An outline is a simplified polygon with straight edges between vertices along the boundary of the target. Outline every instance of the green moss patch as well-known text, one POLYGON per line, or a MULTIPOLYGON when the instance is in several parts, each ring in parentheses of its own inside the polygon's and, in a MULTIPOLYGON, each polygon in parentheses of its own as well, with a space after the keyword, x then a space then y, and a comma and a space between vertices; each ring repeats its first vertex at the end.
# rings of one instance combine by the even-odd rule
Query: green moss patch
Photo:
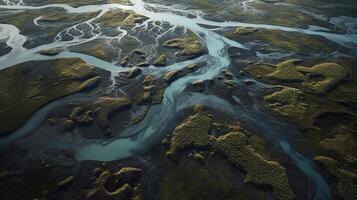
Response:
POLYGON ((106 13, 94 22, 99 23, 103 26, 110 28, 115 28, 123 26, 134 26, 138 23, 142 23, 143 21, 147 20, 147 17, 143 16, 137 14, 132 11, 125 11, 118 9, 112 9, 106 13))
POLYGON ((250 27, 238 27, 234 30, 228 31, 223 33, 223 35, 229 38, 239 42, 244 43, 252 41, 260 41, 272 46, 268 48, 263 48, 259 51, 291 51, 302 54, 315 53, 325 52, 326 53, 331 53, 336 50, 337 45, 329 41, 322 37, 309 35, 302 33, 287 32, 276 30, 266 29, 262 29, 250 27))
POLYGON ((162 45, 165 47, 170 48, 174 48, 179 49, 182 51, 180 52, 182 56, 196 57, 202 55, 204 51, 203 45, 202 44, 197 35, 196 35, 192 33, 188 36, 183 38, 175 38, 167 41, 162 45))
POLYGON ((339 163, 335 160, 331 158, 322 156, 320 156, 315 158, 315 160, 323 165, 332 175, 336 177, 337 181, 336 188, 338 196, 339 196, 343 199, 348 200, 353 200, 357 198, 357 174, 351 171, 346 170, 342 168, 340 168, 339 163))
POLYGON ((198 63, 187 66, 182 69, 178 70, 169 71, 166 73, 165 74, 163 78, 166 82, 170 84, 171 83, 178 79, 187 75, 198 70, 206 65, 206 63, 202 62, 200 63, 198 63))
POLYGON ((116 49, 107 40, 97 39, 86 43, 74 46, 69 47, 69 50, 73 52, 77 52, 93 56, 102 60, 104 60, 110 62, 118 59, 118 53, 116 49))
POLYGON ((338 158, 344 162, 348 163, 355 166, 357 165, 357 158, 355 154, 356 151, 357 153, 357 142, 355 133, 351 130, 343 126, 333 131, 333 137, 324 138, 324 139, 319 142, 319 144, 323 149, 327 151, 326 154, 338 158))
POLYGON ((265 97, 265 101, 269 103, 269 108, 282 115, 282 116, 289 117, 293 117, 297 118, 301 120, 305 118, 306 116, 307 106, 308 105, 303 102, 304 95, 300 90, 291 88, 285 88, 283 89, 265 97))
POLYGON ((127 97, 114 98, 108 97, 100 97, 93 102, 88 104, 77 107, 73 109, 69 117, 69 120, 65 121, 64 125, 68 131, 79 125, 90 125, 94 121, 97 123, 107 136, 111 135, 112 131, 109 123, 111 118, 118 112, 127 107, 131 107, 131 100, 127 97))
POLYGON ((312 92, 317 93, 324 93, 330 90, 335 87, 341 82, 347 78, 348 72, 344 67, 335 63, 324 63, 316 65, 309 67, 299 66, 300 60, 289 60, 280 63, 276 65, 268 64, 257 64, 247 67, 245 71, 257 79, 260 80, 276 83, 283 84, 295 83, 299 87, 304 88, 312 92))
POLYGON ((248 133, 243 129, 239 127, 231 127, 231 129, 228 133, 218 137, 213 136, 209 134, 212 127, 213 119, 200 108, 196 109, 196 113, 188 117, 178 126, 176 128, 172 136, 170 147, 167 153, 168 156, 173 159, 177 159, 178 155, 186 149, 192 148, 205 150, 214 152, 222 156, 239 169, 242 169, 246 174, 245 180, 247 183, 251 183, 262 186, 268 186, 272 189, 274 197, 277 199, 294 199, 295 197, 290 185, 284 168, 278 163, 274 161, 269 161, 256 152, 252 146, 249 143, 248 133))
POLYGON ((0 128, 0 135, 2 135, 13 132, 19 128, 30 118, 33 113, 41 107, 54 100, 83 90, 89 89, 98 85, 100 78, 94 67, 91 66, 79 59, 62 59, 43 62, 30 62, 17 65, 0 71, 0 93, 5 95, 0 96, 0 120, 2 124, 0 128))
POLYGON ((92 200, 97 199, 106 199, 129 200, 138 200, 142 199, 142 195, 138 183, 142 175, 142 170, 137 168, 128 167, 124 167, 117 172, 113 173, 108 170, 102 171, 95 179, 92 187, 86 195, 86 199, 92 200))

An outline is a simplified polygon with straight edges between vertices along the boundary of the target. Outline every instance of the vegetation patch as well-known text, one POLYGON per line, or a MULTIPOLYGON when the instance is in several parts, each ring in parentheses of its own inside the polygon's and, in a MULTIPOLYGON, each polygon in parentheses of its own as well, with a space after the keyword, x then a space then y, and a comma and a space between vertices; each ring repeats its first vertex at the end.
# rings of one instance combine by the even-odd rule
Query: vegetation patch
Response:
POLYGON ((356 136, 354 132, 346 127, 342 126, 333 131, 333 137, 324 138, 324 139, 319 142, 319 144, 322 148, 326 150, 328 155, 329 154, 334 157, 338 158, 343 161, 352 165, 357 165, 357 159, 355 153, 356 151, 357 153, 357 147, 356 136))
POLYGON ((102 171, 95 179, 92 187, 86 195, 86 199, 106 199, 127 200, 138 200, 142 199, 142 195, 139 186, 139 180, 142 175, 142 170, 137 168, 128 167, 124 167, 114 174, 108 170, 102 171))
POLYGON ((118 53, 115 47, 110 44, 111 43, 104 39, 97 39, 86 43, 74 46, 69 47, 69 51, 77 52, 96 57, 97 58, 110 62, 114 59, 117 59, 117 55, 118 53))
POLYGON ((158 66, 165 66, 167 62, 167 58, 166 55, 162 54, 164 55, 160 55, 154 62, 153 65, 158 66))
POLYGON ((65 96, 97 86, 101 78, 95 68, 87 64, 83 61, 79 59, 62 59, 43 62, 33 62, 23 63, 0 71, 0 93, 5 94, 0 97, 0 119, 2 123, 0 130, 0 135, 14 132, 26 122, 36 110, 54 100, 65 96))
POLYGON ((274 161, 269 161, 256 152, 254 148, 249 143, 248 132, 238 126, 231 126, 231 130, 227 133, 217 137, 209 134, 214 120, 209 115, 204 112, 202 107, 196 107, 196 113, 188 117, 177 127, 173 133, 169 149, 167 155, 174 160, 178 159, 178 155, 186 149, 192 148, 197 149, 201 149, 214 152, 224 157, 235 166, 239 169, 243 169, 246 174, 245 180, 247 183, 251 183, 262 186, 268 186, 272 189, 274 197, 277 199, 294 199, 295 197, 290 185, 284 168, 278 163, 274 161))
POLYGON ((100 97, 93 102, 86 105, 80 106, 73 109, 69 117, 69 120, 66 120, 64 126, 68 128, 65 129, 69 130, 73 129, 76 125, 88 125, 95 121, 96 121, 103 131, 104 131, 105 135, 111 135, 112 133, 109 123, 110 118, 122 109, 131 106, 131 100, 127 97, 116 98, 106 97, 100 97))
POLYGON ((203 46, 197 35, 196 35, 193 33, 191 33, 190 36, 183 38, 175 38, 167 41, 162 45, 165 47, 170 48, 174 48, 179 49, 182 51, 180 52, 182 56, 195 57, 199 56, 203 54, 204 50, 203 46))
POLYGON ((184 67, 183 69, 170 71, 165 74, 163 78, 166 82, 170 84, 171 83, 180 78, 185 76, 190 73, 194 72, 199 69, 205 66, 206 64, 205 62, 201 62, 201 63, 194 64, 184 67))
POLYGON ((325 93, 335 87, 341 82, 346 79, 348 73, 346 69, 340 65, 333 63, 324 63, 316 65, 312 67, 306 67, 297 65, 302 61, 300 60, 289 60, 280 63, 276 65, 268 64, 255 64, 246 68, 246 72, 256 78, 260 80, 264 80, 272 82, 284 84, 291 83, 296 83, 300 87, 308 90, 314 93, 325 93))
POLYGON ((268 107, 272 110, 282 115, 282 116, 289 117, 289 118, 293 117, 297 118, 301 120, 305 118, 306 116, 306 112, 308 108, 307 104, 303 101, 304 96, 302 92, 300 90, 291 88, 285 88, 265 97, 265 101, 269 103, 268 107))
POLYGON ((223 32, 222 34, 226 37, 232 39, 241 43, 248 43, 252 41, 257 41, 261 44, 265 44, 262 46, 254 46, 262 52, 276 52, 280 51, 289 52, 294 52, 299 54, 320 53, 331 53, 337 49, 337 45, 324 38, 320 36, 313 35, 309 35, 304 33, 294 32, 287 32, 279 30, 249 27, 237 27, 236 29, 223 32))
POLYGON ((132 11, 125 11, 118 9, 111 9, 111 10, 107 12, 101 17, 94 22, 100 23, 103 26, 109 28, 115 28, 123 26, 128 26, 126 27, 134 26, 138 23, 141 23, 149 18, 137 14, 132 11))
POLYGON ((336 177, 337 181, 336 188, 338 196, 339 196, 343 199, 348 200, 353 200, 357 198, 357 174, 351 171, 346 170, 340 167, 338 162, 332 158, 321 156, 315 158, 315 160, 323 165, 332 175, 336 177))

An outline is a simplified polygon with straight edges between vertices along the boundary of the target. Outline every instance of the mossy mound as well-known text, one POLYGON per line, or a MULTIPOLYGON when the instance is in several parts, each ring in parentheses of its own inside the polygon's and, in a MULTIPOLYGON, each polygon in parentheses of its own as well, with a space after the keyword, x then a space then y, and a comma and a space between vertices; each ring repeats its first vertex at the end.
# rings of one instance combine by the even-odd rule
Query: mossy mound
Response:
POLYGON ((88 20, 92 18, 93 18, 99 14, 99 12, 92 12, 80 14, 77 14, 73 13, 69 14, 63 9, 53 12, 42 12, 46 14, 37 21, 40 23, 65 23, 82 20, 88 20))
POLYGON ((342 168, 340 168, 339 163, 335 160, 331 158, 322 156, 320 156, 315 158, 315 160, 323 165, 332 175, 336 177, 337 181, 336 188, 338 196, 346 200, 353 200, 357 198, 357 174, 351 171, 346 170, 342 168))
POLYGON ((204 48, 201 42, 198 37, 198 36, 193 33, 190 33, 187 37, 181 38, 175 38, 167 41, 162 45, 165 47, 170 48, 174 48, 182 50, 180 52, 181 56, 196 57, 202 55, 204 51, 204 48))
POLYGON ((214 152, 222 156, 239 169, 242 169, 246 173, 245 182, 263 186, 269 186, 273 192, 273 196, 277 199, 294 199, 295 197, 290 185, 284 168, 278 163, 274 161, 269 161, 256 152, 252 146, 249 143, 248 133, 243 129, 233 125, 228 133, 218 137, 209 134, 214 120, 200 108, 197 108, 195 114, 188 117, 178 126, 176 128, 172 136, 170 147, 167 154, 170 158, 175 160, 178 159, 178 155, 185 150, 191 148, 214 152))
POLYGON ((153 63, 153 65, 158 66, 165 66, 167 63, 167 59, 166 55, 162 54, 164 55, 160 55, 153 63))
POLYGON ((101 127, 107 131, 108 132, 109 131, 110 133, 109 126, 109 120, 112 115, 119 110, 123 108, 131 105, 131 103, 130 99, 125 97, 121 98, 112 98, 104 97, 99 99, 92 104, 90 105, 94 110, 96 114, 96 119, 101 127))
POLYGON ((187 66, 182 69, 178 70, 169 71, 166 73, 165 74, 163 78, 166 82, 170 84, 171 83, 178 79, 187 75, 205 66, 207 64, 204 62, 200 62, 202 63, 198 63, 187 66))
POLYGON ((74 176, 71 176, 67 177, 62 180, 58 182, 57 186, 62 189, 63 189, 71 185, 74 181, 74 176))
POLYGON ((163 200, 182 200, 186 199, 205 200, 214 200, 221 199, 238 200, 271 199, 271 193, 259 190, 258 190, 252 185, 245 184, 241 178, 241 174, 228 162, 218 156, 211 157, 207 159, 195 158, 197 154, 202 155, 201 153, 196 153, 191 157, 187 156, 183 156, 178 163, 173 163, 164 156, 163 155, 158 166, 160 170, 160 185, 158 194, 154 199, 163 200))
POLYGON ((87 194, 86 199, 105 199, 128 200, 137 200, 142 199, 141 193, 138 182, 142 175, 142 170, 140 169, 129 167, 125 167, 113 174, 108 170, 102 171, 95 179, 93 183, 93 187, 89 191, 87 194))
MULTIPOLYGON (((318 121, 322 117, 327 114, 341 115, 345 115, 352 120, 357 117, 357 113, 352 109, 350 109, 350 102, 354 102, 355 95, 352 89, 345 90, 344 88, 354 88, 348 82, 352 81, 346 79, 350 71, 346 68, 334 63, 327 63, 319 64, 309 67, 299 66, 302 60, 287 60, 276 65, 270 64, 255 64, 248 67, 244 70, 254 78, 263 82, 282 86, 282 89, 266 96, 265 100, 269 109, 290 120, 297 125, 303 130, 312 129, 318 133, 323 129, 318 121)), ((319 142, 320 139, 314 138, 315 142, 319 142)), ((328 135, 328 133, 323 134, 328 135)))
POLYGON ((106 0, 108 4, 109 3, 113 3, 112 4, 114 3, 126 5, 132 5, 132 2, 129 0, 106 0))
MULTIPOLYGON (((265 97, 265 100, 268 104, 268 108, 289 119, 303 130, 312 128, 314 133, 329 134, 320 132, 327 124, 323 125, 318 121, 326 115, 346 116, 347 120, 352 121, 357 118, 357 114, 353 108, 356 100, 355 87, 355 81, 353 77, 353 72, 349 67, 351 63, 340 61, 341 65, 328 62, 321 64, 317 64, 312 67, 307 67, 301 66, 301 60, 288 60, 275 65, 271 64, 265 64, 259 63, 248 66, 245 71, 254 78, 260 81, 271 84, 278 85, 283 88, 281 91, 276 91, 272 94, 265 97)), ((335 120, 334 124, 340 122, 340 120, 335 120)), ((319 139, 314 138, 315 142, 319 142, 319 139)))
POLYGON ((343 161, 343 162, 353 166, 357 166, 357 158, 355 152, 357 152, 357 144, 356 135, 354 131, 346 127, 342 126, 331 132, 333 133, 333 137, 324 138, 324 139, 319 142, 319 144, 323 149, 327 151, 325 154, 330 155, 339 160, 343 161))
POLYGON ((300 60, 289 60, 280 63, 276 65, 276 70, 275 68, 274 72, 267 74, 266 77, 274 80, 290 82, 299 82, 306 81, 307 79, 302 72, 301 73, 295 65, 301 62, 300 60))
POLYGON ((330 53, 336 50, 337 45, 329 41, 322 37, 309 35, 302 33, 287 32, 276 30, 266 29, 262 29, 250 27, 237 27, 235 30, 224 32, 223 35, 229 38, 242 43, 247 43, 251 41, 258 41, 262 42, 271 46, 271 48, 264 48, 258 49, 263 52, 268 51, 277 51, 275 50, 294 52, 301 54, 316 53, 324 52, 326 53, 330 53))
POLYGON ((179 70, 175 70, 166 72, 163 76, 155 77, 151 75, 140 77, 136 80, 140 81, 140 84, 135 84, 135 92, 132 87, 128 88, 128 94, 129 92, 134 105, 135 104, 141 104, 148 105, 160 104, 162 101, 164 96, 165 90, 169 85, 178 79, 183 77, 198 70, 206 65, 207 64, 204 62, 193 64, 185 67, 179 70))
POLYGON ((321 78, 322 80, 311 81, 307 82, 304 83, 304 86, 316 92, 321 93, 325 92, 333 88, 347 77, 348 73, 346 69, 340 65, 333 63, 324 63, 322 64, 316 65, 310 68, 300 67, 299 70, 303 73, 308 74, 309 78, 313 78, 312 79, 316 76, 317 78, 321 78))
POLYGON ((135 68, 132 68, 129 72, 127 76, 128 78, 132 79, 140 75, 142 72, 141 68, 137 67, 133 67, 135 68))
MULTIPOLYGON (((276 65, 266 64, 260 64, 248 67, 246 71, 257 79, 269 83, 284 85, 281 89, 272 93, 264 98, 267 104, 267 108, 292 122, 295 126, 296 125, 303 131, 309 142, 320 157, 329 159, 321 159, 329 165, 328 171, 339 179, 337 173, 342 173, 339 169, 348 172, 355 172, 357 161, 355 154, 357 148, 356 131, 356 125, 357 113, 353 106, 356 96, 353 89, 355 81, 353 77, 349 77, 346 83, 340 83, 348 77, 348 72, 354 73, 354 71, 333 63, 319 64, 309 68, 300 66, 301 60, 289 60, 276 65), (338 163, 338 166, 331 167, 333 163, 338 163)), ((342 199, 353 196, 353 195, 342 188, 352 188, 347 190, 352 190, 354 186, 341 186, 351 184, 343 177, 334 188, 342 199)), ((347 62, 339 61, 347 66, 352 66, 347 62)))
POLYGON ((151 65, 151 64, 148 60, 146 53, 143 50, 139 49, 134 49, 126 56, 125 56, 121 59, 119 64, 123 66, 124 67, 147 67, 151 65))
POLYGON ((141 122, 145 117, 149 111, 149 107, 145 107, 139 112, 140 113, 135 116, 134 117, 132 120, 133 124, 137 124, 141 122))
POLYGON ((73 52, 77 52, 93 56, 102 60, 104 60, 110 62, 118 59, 118 53, 116 49, 108 40, 102 39, 97 39, 86 43, 74 46, 69 47, 69 50, 73 52))
POLYGON ((259 80, 282 84, 294 83, 298 86, 306 89, 312 92, 317 93, 324 93, 330 90, 335 87, 341 82, 346 79, 348 73, 346 69, 340 65, 333 63, 324 63, 316 65, 312 67, 297 66, 302 61, 298 60, 289 60, 280 63, 276 65, 268 64, 255 64, 248 67, 244 70, 255 78, 259 80))
POLYGON ((261 30, 256 28, 250 27, 238 27, 234 32, 234 34, 245 35, 253 34, 254 33, 259 31, 261 30))
POLYGON ((291 88, 285 88, 280 91, 278 91, 272 94, 267 96, 264 98, 266 102, 270 103, 269 106, 270 109, 286 117, 295 117, 299 119, 303 119, 306 117, 307 105, 307 104, 303 102, 304 95, 303 94, 300 90, 291 88))
POLYGON ((33 62, 23 63, 0 71, 0 93, 5 94, 0 97, 0 120, 2 124, 0 128, 0 135, 2 135, 13 132, 19 128, 30 118, 33 113, 41 107, 54 100, 71 94, 97 86, 101 78, 95 68, 87 64, 83 61, 79 59, 62 59, 43 62, 33 62))
POLYGON ((71 113, 68 120, 65 121, 64 124, 66 130, 72 130, 75 126, 82 125, 89 125, 95 121, 100 127, 104 131, 105 135, 110 136, 112 133, 111 128, 109 124, 111 117, 115 115, 118 112, 127 107, 131 107, 131 100, 127 97, 114 98, 108 97, 100 97, 91 103, 74 108, 71 113))
POLYGON ((138 23, 141 23, 149 18, 137 14, 132 11, 126 11, 118 9, 113 8, 107 12, 94 22, 99 23, 103 26, 109 28, 115 28, 125 26, 127 27, 134 26, 138 23))
POLYGON ((303 131, 314 131, 316 138, 315 136, 314 141, 318 143, 321 137, 325 137, 329 133, 323 133, 319 134, 322 130, 319 124, 317 123, 320 118, 326 114, 332 114, 337 116, 341 115, 354 116, 352 111, 346 108, 335 102, 329 100, 304 91, 299 89, 291 88, 287 87, 283 87, 281 90, 276 91, 271 94, 264 97, 265 102, 268 109, 289 120, 296 125, 303 131))

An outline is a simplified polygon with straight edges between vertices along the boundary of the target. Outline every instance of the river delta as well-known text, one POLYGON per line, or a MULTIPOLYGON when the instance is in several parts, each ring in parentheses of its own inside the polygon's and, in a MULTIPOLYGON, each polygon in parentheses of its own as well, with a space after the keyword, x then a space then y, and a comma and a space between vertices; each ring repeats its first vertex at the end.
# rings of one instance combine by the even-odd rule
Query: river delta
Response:
POLYGON ((196 200, 271 199, 282 200, 299 199, 304 200, 357 199, 357 3, 352 0, 156 0, 0 0, 0 199, 43 200, 107 199, 124 200, 196 200))

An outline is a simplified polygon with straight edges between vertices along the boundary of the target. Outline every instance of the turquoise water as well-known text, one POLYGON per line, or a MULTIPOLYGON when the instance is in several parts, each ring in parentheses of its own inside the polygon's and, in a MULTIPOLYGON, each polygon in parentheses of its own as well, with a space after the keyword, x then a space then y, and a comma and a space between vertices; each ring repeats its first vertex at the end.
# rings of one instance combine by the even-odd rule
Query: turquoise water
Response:
MULTIPOLYGON (((217 22, 208 20, 198 16, 189 18, 184 15, 174 14, 178 11, 185 13, 187 11, 167 6, 146 3, 141 0, 133 0, 134 6, 114 4, 81 6, 77 9, 64 4, 51 4, 39 7, 20 5, 14 5, 0 6, 0 8, 13 9, 39 9, 49 7, 60 7, 72 13, 77 13, 101 11, 100 15, 88 21, 89 23, 102 15, 113 7, 133 11, 149 18, 141 28, 145 28, 145 24, 157 21, 166 22, 176 27, 183 27, 197 33, 208 49, 208 54, 196 59, 174 64, 165 68, 156 68, 151 66, 146 73, 153 73, 160 74, 173 69, 179 69, 199 61, 206 61, 208 67, 173 82, 166 90, 162 104, 153 106, 145 118, 140 124, 134 125, 125 130, 122 137, 109 140, 101 140, 91 141, 81 144, 76 144, 74 148, 76 159, 83 160, 111 161, 126 158, 133 155, 137 152, 145 151, 165 137, 161 134, 168 128, 175 119, 176 114, 184 109, 200 103, 228 112, 239 119, 251 125, 260 127, 263 133, 286 153, 301 171, 314 183, 316 190, 315 200, 331 199, 331 192, 327 183, 316 169, 313 161, 296 152, 290 144, 291 141, 284 137, 286 131, 291 131, 291 126, 272 118, 253 107, 242 105, 235 106, 220 98, 198 94, 187 93, 183 90, 194 81, 214 78, 223 70, 230 66, 230 59, 227 51, 229 47, 233 47, 250 50, 244 45, 228 39, 200 25, 207 25, 217 27, 231 27, 244 26, 278 30, 286 32, 298 32, 311 35, 317 35, 346 47, 352 47, 357 45, 357 34, 339 34, 324 32, 321 28, 315 27, 308 29, 295 28, 265 24, 255 24, 235 22, 217 22), (147 6, 164 8, 165 12, 157 12, 147 9, 147 6)), ((67 47, 91 41, 99 37, 100 33, 90 38, 76 38, 71 41, 62 41, 60 37, 52 43, 39 46, 33 49, 27 49, 23 47, 27 39, 16 26, 0 24, 0 34, 4 39, 8 38, 7 43, 12 49, 10 53, 0 58, 0 69, 4 69, 18 63, 35 60, 48 60, 52 59, 78 57, 92 65, 111 72, 113 80, 117 73, 128 70, 127 69, 87 55, 67 51, 53 57, 43 56, 35 53, 44 50, 61 47, 67 47)), ((24 127, 8 137, 0 139, 0 146, 8 145, 12 142, 32 131, 43 121, 50 110, 73 101, 81 101, 89 98, 82 95, 75 95, 58 100, 46 106, 34 114, 24 127)), ((258 56, 261 52, 255 52, 258 56)), ((241 83, 245 80, 237 80, 241 83)))

